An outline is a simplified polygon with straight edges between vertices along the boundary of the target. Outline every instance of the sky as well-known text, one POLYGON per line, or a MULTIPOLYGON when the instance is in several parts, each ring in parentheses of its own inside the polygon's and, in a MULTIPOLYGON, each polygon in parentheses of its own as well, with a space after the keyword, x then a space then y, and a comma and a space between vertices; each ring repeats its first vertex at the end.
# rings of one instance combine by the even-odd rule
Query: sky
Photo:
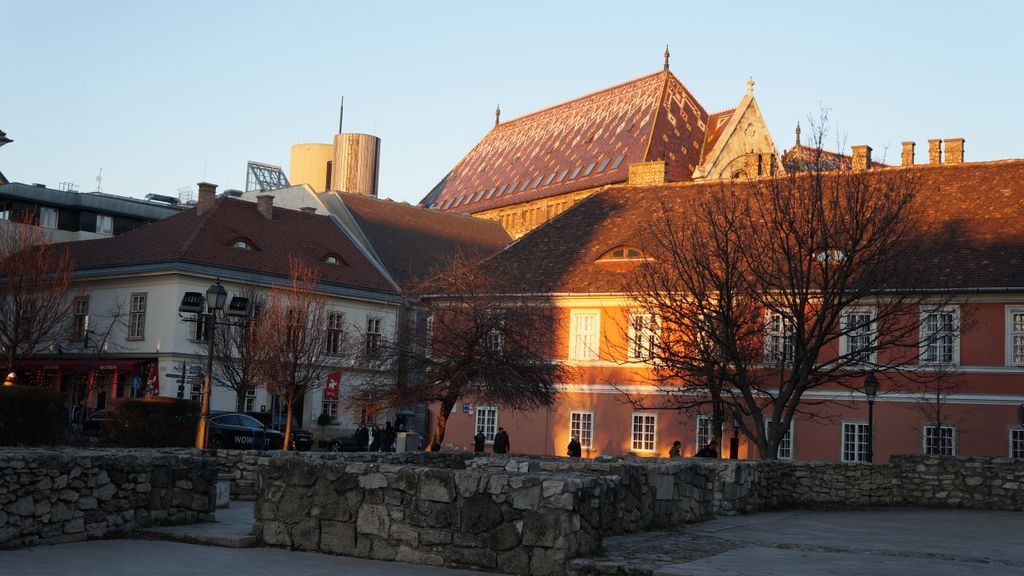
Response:
POLYGON ((244 190, 247 160, 288 167, 293 144, 330 141, 337 130, 339 100, 345 100, 344 131, 368 133, 381 137, 379 196, 416 203, 491 129, 498 104, 504 121, 660 70, 666 44, 671 49, 671 69, 709 112, 735 107, 745 93, 748 75, 755 79, 755 95, 779 151, 792 145, 795 127, 828 110, 829 143, 871 145, 876 160, 899 161, 900 141, 916 140, 918 162, 927 162, 927 139, 963 137, 967 162, 1024 157, 1023 120, 1013 109, 1024 90, 1024 1, 755 2, 457 1, 306 1, 0 0, 0 127, 14 142, 0 149, 0 171, 12 181, 50 185, 71 182, 81 191, 94 191, 102 169, 102 192, 129 196, 172 195, 201 181, 244 190))

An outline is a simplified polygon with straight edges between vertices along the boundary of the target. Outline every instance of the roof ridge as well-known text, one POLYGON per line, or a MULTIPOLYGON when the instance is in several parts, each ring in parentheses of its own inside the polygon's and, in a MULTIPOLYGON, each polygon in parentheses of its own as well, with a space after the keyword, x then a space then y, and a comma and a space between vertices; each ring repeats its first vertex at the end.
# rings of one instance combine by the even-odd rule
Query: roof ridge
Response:
POLYGON ((657 118, 660 112, 663 107, 666 96, 669 79, 671 72, 667 69, 662 71, 664 77, 661 84, 661 88, 656 105, 651 111, 650 131, 648 135, 647 141, 642 158, 642 162, 647 162, 654 139, 654 134, 657 127, 657 118))
MULTIPOLYGON (((213 207, 203 214, 198 214, 198 205, 192 209, 197 211, 196 215, 200 217, 199 221, 186 238, 179 251, 175 253, 175 260, 183 260, 189 249, 198 237, 200 233, 210 219, 212 215, 220 206, 226 197, 222 196, 216 199, 213 207)), ((188 212, 186 209, 182 214, 188 212)))
POLYGON ((572 103, 604 93, 619 89, 627 85, 639 82, 661 74, 667 74, 672 75, 671 71, 659 70, 658 71, 638 77, 601 89, 567 100, 546 107, 505 121, 492 128, 489 132, 502 128, 508 125, 572 103))

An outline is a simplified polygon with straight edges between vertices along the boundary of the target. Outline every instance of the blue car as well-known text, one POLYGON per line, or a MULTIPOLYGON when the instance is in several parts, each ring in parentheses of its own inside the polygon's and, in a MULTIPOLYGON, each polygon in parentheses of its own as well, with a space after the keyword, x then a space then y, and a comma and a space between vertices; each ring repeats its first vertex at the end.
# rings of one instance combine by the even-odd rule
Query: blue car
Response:
POLYGON ((212 449, 222 448, 241 449, 270 450, 280 449, 283 444, 283 434, 265 426, 253 417, 239 413, 226 413, 210 416, 209 422, 207 446, 212 449))

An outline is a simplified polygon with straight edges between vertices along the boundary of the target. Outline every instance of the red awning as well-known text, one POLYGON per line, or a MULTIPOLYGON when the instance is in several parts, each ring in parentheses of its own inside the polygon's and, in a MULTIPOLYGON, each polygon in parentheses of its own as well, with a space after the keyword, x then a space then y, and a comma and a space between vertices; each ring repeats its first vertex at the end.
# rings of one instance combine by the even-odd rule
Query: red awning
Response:
POLYGON ((148 359, 105 359, 95 360, 51 359, 44 360, 37 359, 35 360, 23 360, 18 363, 18 370, 85 371, 93 370, 108 371, 138 371, 140 365, 152 361, 148 359))

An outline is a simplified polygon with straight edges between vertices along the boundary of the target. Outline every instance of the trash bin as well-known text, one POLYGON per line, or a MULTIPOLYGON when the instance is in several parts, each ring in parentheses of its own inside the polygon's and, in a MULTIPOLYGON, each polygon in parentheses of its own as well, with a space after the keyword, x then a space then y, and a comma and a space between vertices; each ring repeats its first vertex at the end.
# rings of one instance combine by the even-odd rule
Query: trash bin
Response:
POLYGON ((407 451, 407 432, 398 432, 397 435, 395 445, 395 453, 402 453, 407 451))

